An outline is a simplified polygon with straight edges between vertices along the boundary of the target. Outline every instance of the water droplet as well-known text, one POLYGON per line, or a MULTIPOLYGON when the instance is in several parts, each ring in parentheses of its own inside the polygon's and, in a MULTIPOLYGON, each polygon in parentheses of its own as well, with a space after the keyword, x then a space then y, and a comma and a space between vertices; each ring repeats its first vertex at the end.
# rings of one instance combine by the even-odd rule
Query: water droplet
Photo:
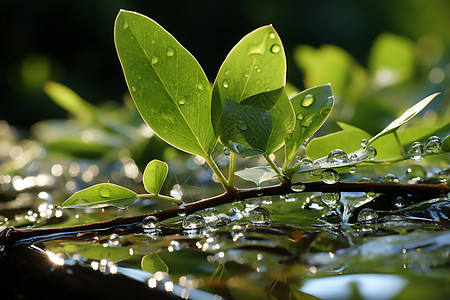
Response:
POLYGON ((415 161, 419 161, 423 160, 424 157, 422 156, 424 153, 425 152, 423 144, 419 142, 413 142, 410 146, 409 151, 408 149, 408 154, 412 155, 414 155, 409 158, 415 161))
POLYGON ((360 223, 372 223, 377 221, 378 217, 377 213, 372 209, 368 208, 365 208, 361 210, 358 215, 357 220, 360 223))
POLYGON ((223 152, 225 156, 229 156, 230 154, 230 150, 228 148, 224 147, 223 150, 223 152))
POLYGON ((260 198, 258 197, 254 198, 245 199, 245 203, 246 209, 250 210, 254 209, 260 205, 260 198))
POLYGON ((276 37, 275 33, 271 32, 270 34, 269 32, 269 37, 270 39, 274 39, 276 37))
POLYGON ((389 173, 390 174, 386 174, 382 180, 382 182, 387 183, 399 183, 399 180, 395 174, 389 173))
POLYGON ((238 121, 237 126, 240 130, 244 131, 247 130, 247 125, 242 121, 238 121))
POLYGON ((222 84, 224 88, 228 88, 229 86, 229 81, 228 80, 224 80, 222 83, 222 84))
POLYGON ((345 163, 349 161, 349 159, 346 152, 340 149, 336 149, 331 151, 327 158, 327 162, 330 163, 336 164, 345 163))
POLYGON ((431 136, 428 140, 425 146, 425 152, 428 153, 436 153, 440 152, 440 150, 442 143, 441 139, 437 136, 431 136))
POLYGON ((180 216, 186 216, 187 212, 186 208, 183 206, 179 206, 179 208, 177 210, 177 214, 180 216))
POLYGON ((260 206, 259 206, 252 211, 250 216, 251 222, 254 225, 270 225, 272 222, 271 214, 267 208, 260 206))
POLYGON ((126 19, 123 25, 123 29, 129 28, 128 27, 129 25, 127 20, 126 19))
POLYGON ((296 117, 298 120, 302 120, 304 117, 302 113, 298 113, 296 116, 296 117))
POLYGON ((144 218, 141 223, 141 226, 144 230, 149 229, 155 229, 160 227, 161 226, 159 220, 156 216, 148 216, 144 218))
POLYGON ((291 186, 291 190, 295 192, 301 192, 305 190, 305 185, 301 183, 297 183, 299 184, 295 184, 291 186))
POLYGON ((349 156, 349 160, 352 161, 357 161, 358 160, 358 156, 355 154, 353 154, 349 156))
POLYGON ((197 214, 193 214, 185 217, 182 222, 182 228, 187 230, 198 229, 204 228, 206 226, 205 221, 203 217, 197 214))
POLYGON ((400 196, 398 197, 396 197, 393 201, 394 206, 398 207, 396 208, 401 208, 405 206, 405 201, 402 196, 401 198, 400 196))
POLYGON ((159 60, 157 56, 156 55, 152 55, 151 58, 151 64, 153 65, 157 64, 159 60))
POLYGON ((111 234, 107 242, 107 246, 110 247, 117 247, 121 246, 121 242, 120 237, 118 234, 111 234))
POLYGON ((272 45, 270 51, 275 54, 279 53, 281 50, 281 46, 277 44, 273 44, 275 45, 272 45))
POLYGON ((257 71, 255 72, 260 73, 261 72, 261 68, 259 68, 255 70, 257 71))
POLYGON ((449 173, 443 170, 439 172, 437 176, 438 180, 442 183, 447 182, 449 178, 449 173))
POLYGON ((132 86, 131 88, 132 92, 136 92, 137 88, 136 90, 136 87, 132 86))
POLYGON ((308 107, 314 103, 314 99, 313 95, 307 94, 309 95, 306 95, 302 101, 301 105, 306 108, 307 107, 308 107))
POLYGON ((182 96, 181 95, 178 99, 178 104, 180 105, 184 105, 186 102, 186 98, 182 96))
POLYGON ((204 86, 203 86, 202 82, 198 82, 197 84, 197 88, 199 91, 203 91, 204 90, 204 86))
POLYGON ((359 182, 366 183, 372 183, 373 182, 370 178, 366 177, 362 177, 359 182))
POLYGON ((326 205, 331 208, 335 208, 339 202, 341 197, 341 194, 337 192, 333 192, 331 193, 322 193, 321 196, 322 202, 326 205))
POLYGON ((353 165, 349 166, 349 171, 352 175, 353 174, 357 171, 357 166, 356 165, 353 165))
POLYGON ((216 227, 228 225, 231 221, 231 218, 227 214, 221 213, 219 215, 218 213, 216 220, 210 224, 208 225, 216 227))
POLYGON ((102 187, 99 191, 100 196, 104 198, 109 198, 111 195, 111 191, 110 189, 106 187, 102 187))
POLYGON ((374 161, 375 160, 377 156, 377 152, 375 148, 372 146, 368 146, 367 148, 367 152, 368 151, 370 155, 369 159, 370 161, 374 161))
POLYGON ((423 179, 426 175, 426 170, 423 166, 415 165, 417 166, 412 166, 408 167, 407 172, 406 170, 406 175, 410 178, 419 180, 423 179))
POLYGON ((246 206, 244 201, 237 200, 237 201, 232 202, 232 210, 237 213, 238 213, 244 210, 246 206))
POLYGON ((362 139, 360 143, 361 147, 364 149, 367 147, 368 141, 367 139, 362 139))
POLYGON ((303 165, 307 167, 313 167, 314 165, 314 164, 311 160, 307 158, 304 158, 299 162, 303 165))
POLYGON ((174 49, 170 47, 169 46, 166 50, 166 54, 168 57, 172 57, 175 53, 174 49))
POLYGON ((327 184, 334 184, 338 182, 339 180, 339 176, 338 172, 332 169, 327 169, 322 172, 321 177, 322 182, 326 183, 327 184))
POLYGON ((243 77, 246 78, 248 78, 249 75, 246 71, 244 74, 243 72, 243 77))

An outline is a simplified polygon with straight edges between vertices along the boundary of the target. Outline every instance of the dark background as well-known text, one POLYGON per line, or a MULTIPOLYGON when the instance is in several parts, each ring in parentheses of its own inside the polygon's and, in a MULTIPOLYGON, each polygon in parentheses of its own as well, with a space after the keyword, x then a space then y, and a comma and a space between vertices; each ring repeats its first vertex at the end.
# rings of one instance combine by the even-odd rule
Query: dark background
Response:
POLYGON ((95 104, 110 100, 120 101, 127 90, 119 62, 116 55, 113 38, 113 27, 116 14, 122 8, 139 12, 155 20, 173 35, 195 56, 204 69, 209 79, 213 81, 223 60, 232 47, 246 34, 262 25, 273 24, 284 42, 288 61, 288 81, 302 88, 302 75, 295 66, 292 57, 293 48, 300 44, 308 44, 316 47, 325 44, 334 44, 345 49, 358 60, 361 65, 366 66, 368 53, 375 38, 382 32, 389 32, 404 36, 415 42, 423 35, 432 34, 441 38, 446 50, 450 44, 450 4, 448 0, 345 1, 331 0, 327 1, 257 0, 139 1, 135 0, 63 1, 44 0, 40 1, 24 1, 3 1, 1 11, 1 45, 0 49, 1 82, 1 97, 0 120, 5 120, 13 125, 26 129, 37 121, 50 118, 65 118, 67 114, 44 94, 42 86, 46 80, 53 80, 67 85, 88 101, 95 104))

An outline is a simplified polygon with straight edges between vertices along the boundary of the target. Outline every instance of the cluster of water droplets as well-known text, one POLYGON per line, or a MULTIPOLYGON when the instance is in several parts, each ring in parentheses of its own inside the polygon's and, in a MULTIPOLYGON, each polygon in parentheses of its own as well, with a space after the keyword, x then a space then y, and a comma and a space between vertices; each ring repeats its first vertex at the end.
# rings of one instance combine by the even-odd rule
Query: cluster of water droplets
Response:
POLYGON ((432 136, 426 141, 425 145, 420 142, 416 141, 411 144, 408 151, 408 155, 410 155, 410 159, 414 160, 415 161, 421 161, 424 157, 425 154, 439 153, 441 150, 442 140, 437 136, 432 136))

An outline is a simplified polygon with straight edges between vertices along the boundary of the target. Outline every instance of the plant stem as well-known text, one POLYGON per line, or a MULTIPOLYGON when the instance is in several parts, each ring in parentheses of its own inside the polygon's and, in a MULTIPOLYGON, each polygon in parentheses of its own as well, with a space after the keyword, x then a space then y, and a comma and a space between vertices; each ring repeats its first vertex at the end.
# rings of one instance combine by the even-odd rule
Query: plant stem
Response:
POLYGON ((138 195, 138 198, 143 199, 160 199, 169 201, 177 205, 179 205, 183 204, 183 202, 182 200, 167 196, 163 195, 145 194, 142 194, 138 195))
POLYGON ((232 152, 230 152, 229 170, 229 175, 227 183, 230 186, 234 186, 235 175, 236 161, 236 153, 232 152))
POLYGON ((265 155, 264 156, 266 160, 274 171, 280 176, 280 180, 283 181, 284 174, 282 172, 275 163, 271 160, 269 156, 265 155))
POLYGON ((235 190, 235 189, 232 182, 231 186, 212 158, 211 156, 208 156, 204 158, 212 170, 216 175, 224 188, 227 192, 231 192, 235 190))
POLYGON ((401 143, 397 133, 398 132, 394 131, 393 134, 403 157, 407 156, 407 155, 401 143))

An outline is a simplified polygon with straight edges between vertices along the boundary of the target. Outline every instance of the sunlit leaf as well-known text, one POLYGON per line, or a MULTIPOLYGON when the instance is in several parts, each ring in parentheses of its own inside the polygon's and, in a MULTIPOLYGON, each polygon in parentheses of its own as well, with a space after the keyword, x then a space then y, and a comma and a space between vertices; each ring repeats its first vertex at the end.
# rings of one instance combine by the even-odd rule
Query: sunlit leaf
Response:
POLYGON ((318 130, 328 117, 334 104, 334 99, 332 94, 330 85, 323 85, 306 90, 291 99, 292 104, 296 115, 296 125, 294 130, 291 134, 290 138, 286 140, 286 161, 290 163, 295 156, 302 143, 311 137, 318 130))
POLYGON ((441 151, 446 152, 450 152, 450 135, 448 135, 443 139, 441 147, 441 151))
POLYGON ((61 206, 64 208, 98 208, 108 206, 115 206, 121 208, 125 208, 134 202, 138 196, 135 192, 114 184, 106 183, 104 184, 98 184, 77 192, 65 201, 61 206))
POLYGON ((404 112, 401 116, 396 119, 391 123, 383 130, 372 138, 369 142, 369 144, 373 143, 376 140, 382 136, 391 133, 395 131, 401 126, 407 122, 417 114, 436 97, 439 93, 435 93, 425 98, 404 112))
POLYGON ((245 180, 253 182, 256 186, 260 186, 262 182, 270 180, 274 178, 277 174, 272 168, 261 166, 257 166, 259 167, 246 168, 246 169, 235 172, 236 175, 245 180))
POLYGON ((218 134, 219 130, 219 120, 227 98, 237 103, 257 94, 282 88, 286 82, 286 60, 282 43, 278 35, 272 26, 265 26, 255 30, 244 37, 230 52, 223 63, 216 78, 213 88, 212 105, 211 114, 215 133, 218 134))
POLYGON ((148 192, 153 194, 158 195, 160 191, 167 176, 168 171, 168 167, 167 163, 155 159, 149 162, 146 167, 143 174, 143 183, 145 188, 148 192))
POLYGON ((115 25, 115 41, 118 54, 130 92, 142 117, 157 135, 173 146, 187 152, 205 157, 211 153, 216 143, 211 123, 211 88, 208 80, 200 66, 193 56, 159 25, 148 17, 133 12, 121 10, 117 17, 115 25))
POLYGON ((159 271, 168 273, 169 269, 166 264, 159 256, 156 252, 154 252, 144 256, 141 261, 141 269, 150 273, 155 273, 159 271))

